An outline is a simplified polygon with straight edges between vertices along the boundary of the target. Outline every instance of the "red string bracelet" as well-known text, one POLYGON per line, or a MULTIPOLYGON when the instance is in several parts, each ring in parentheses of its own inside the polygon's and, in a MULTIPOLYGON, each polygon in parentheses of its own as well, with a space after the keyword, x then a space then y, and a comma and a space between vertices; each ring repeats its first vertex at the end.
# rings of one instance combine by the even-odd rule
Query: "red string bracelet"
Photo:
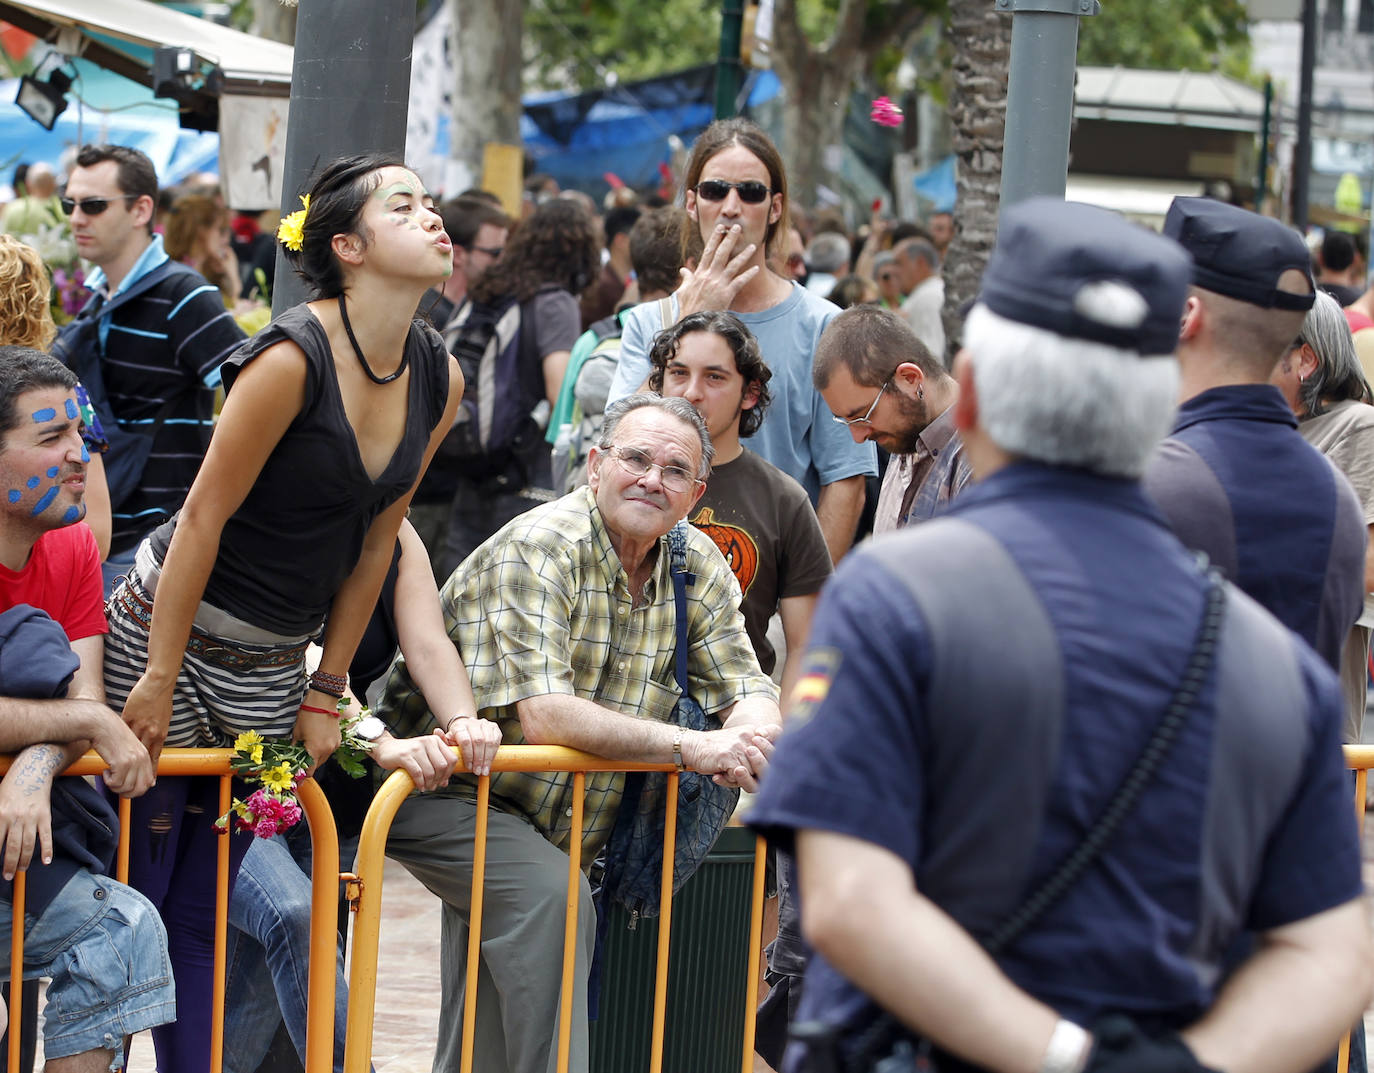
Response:
POLYGON ((330 710, 304 704, 300 704, 299 710, 328 716, 337 719, 340 717, 341 713, 336 710, 330 710))

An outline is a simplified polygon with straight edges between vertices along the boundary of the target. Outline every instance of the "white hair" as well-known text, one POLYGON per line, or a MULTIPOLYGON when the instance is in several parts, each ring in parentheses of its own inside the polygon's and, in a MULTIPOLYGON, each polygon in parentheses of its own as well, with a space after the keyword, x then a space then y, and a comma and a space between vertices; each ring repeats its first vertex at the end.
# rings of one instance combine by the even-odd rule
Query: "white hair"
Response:
POLYGON ((969 314, 963 333, 963 343, 971 358, 981 428, 997 446, 1015 455, 1050 464, 1082 468, 1104 476, 1139 477, 1157 443, 1168 433, 1175 409, 1179 374, 1173 355, 1145 355, 1082 339, 1067 339, 1046 330, 1006 319, 979 303, 969 314))

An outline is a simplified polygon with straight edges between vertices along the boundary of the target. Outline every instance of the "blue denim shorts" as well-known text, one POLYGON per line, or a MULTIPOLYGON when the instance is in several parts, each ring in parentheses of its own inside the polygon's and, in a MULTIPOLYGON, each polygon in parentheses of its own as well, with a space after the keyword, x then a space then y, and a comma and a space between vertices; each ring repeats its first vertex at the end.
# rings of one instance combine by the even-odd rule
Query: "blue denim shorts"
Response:
MULTIPOLYGON (((111 1068, 122 1068, 124 1037, 175 1020, 175 993, 165 931, 157 911, 141 894, 105 876, 81 871, 66 884, 39 919, 26 914, 24 953, 25 979, 50 978, 44 1015, 44 1054, 51 1059, 103 1049, 115 1052, 111 1068)), ((0 901, 0 941, 8 951, 13 907, 0 901)), ((9 965, 7 957, 0 967, 0 980, 8 980, 9 965)))

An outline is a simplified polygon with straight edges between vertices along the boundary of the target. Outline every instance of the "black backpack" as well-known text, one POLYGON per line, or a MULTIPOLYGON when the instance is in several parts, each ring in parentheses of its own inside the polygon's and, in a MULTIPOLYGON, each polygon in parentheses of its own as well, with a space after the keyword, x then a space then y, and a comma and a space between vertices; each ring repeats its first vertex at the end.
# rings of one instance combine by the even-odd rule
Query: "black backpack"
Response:
POLYGON ((543 444, 543 428, 535 413, 543 399, 543 385, 532 382, 535 374, 541 375, 536 356, 532 354, 532 333, 521 332, 527 304, 508 297, 493 304, 469 301, 460 308, 443 332, 445 343, 460 365, 465 383, 463 399, 453 425, 438 452, 438 461, 461 468, 472 480, 493 481, 518 489, 526 484, 529 476, 526 461, 543 444))
POLYGON ((61 328, 50 352, 75 373, 81 382, 102 425, 109 446, 103 457, 112 509, 117 511, 138 486, 155 438, 181 396, 173 396, 161 406, 152 424, 133 431, 124 428, 112 407, 103 380, 102 357, 98 334, 98 321, 101 316, 146 293, 159 284, 177 275, 196 275, 193 269, 170 259, 147 273, 126 290, 104 303, 98 295, 93 295, 73 320, 61 328))

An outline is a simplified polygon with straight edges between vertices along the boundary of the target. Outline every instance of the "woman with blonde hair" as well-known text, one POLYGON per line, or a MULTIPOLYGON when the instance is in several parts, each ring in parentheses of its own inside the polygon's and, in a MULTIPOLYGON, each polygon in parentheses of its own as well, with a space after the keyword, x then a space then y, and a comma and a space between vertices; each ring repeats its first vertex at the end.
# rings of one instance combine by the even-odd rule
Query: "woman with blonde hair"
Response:
MULTIPOLYGON (((36 250, 10 235, 0 234, 0 345, 24 346, 47 352, 58 331, 50 313, 51 285, 47 269, 36 250)), ((109 553, 112 521, 109 492, 101 455, 109 446, 84 387, 78 382, 76 391, 83 418, 82 435, 90 454, 86 477, 85 503, 87 510, 84 521, 92 529, 103 561, 109 553)))

